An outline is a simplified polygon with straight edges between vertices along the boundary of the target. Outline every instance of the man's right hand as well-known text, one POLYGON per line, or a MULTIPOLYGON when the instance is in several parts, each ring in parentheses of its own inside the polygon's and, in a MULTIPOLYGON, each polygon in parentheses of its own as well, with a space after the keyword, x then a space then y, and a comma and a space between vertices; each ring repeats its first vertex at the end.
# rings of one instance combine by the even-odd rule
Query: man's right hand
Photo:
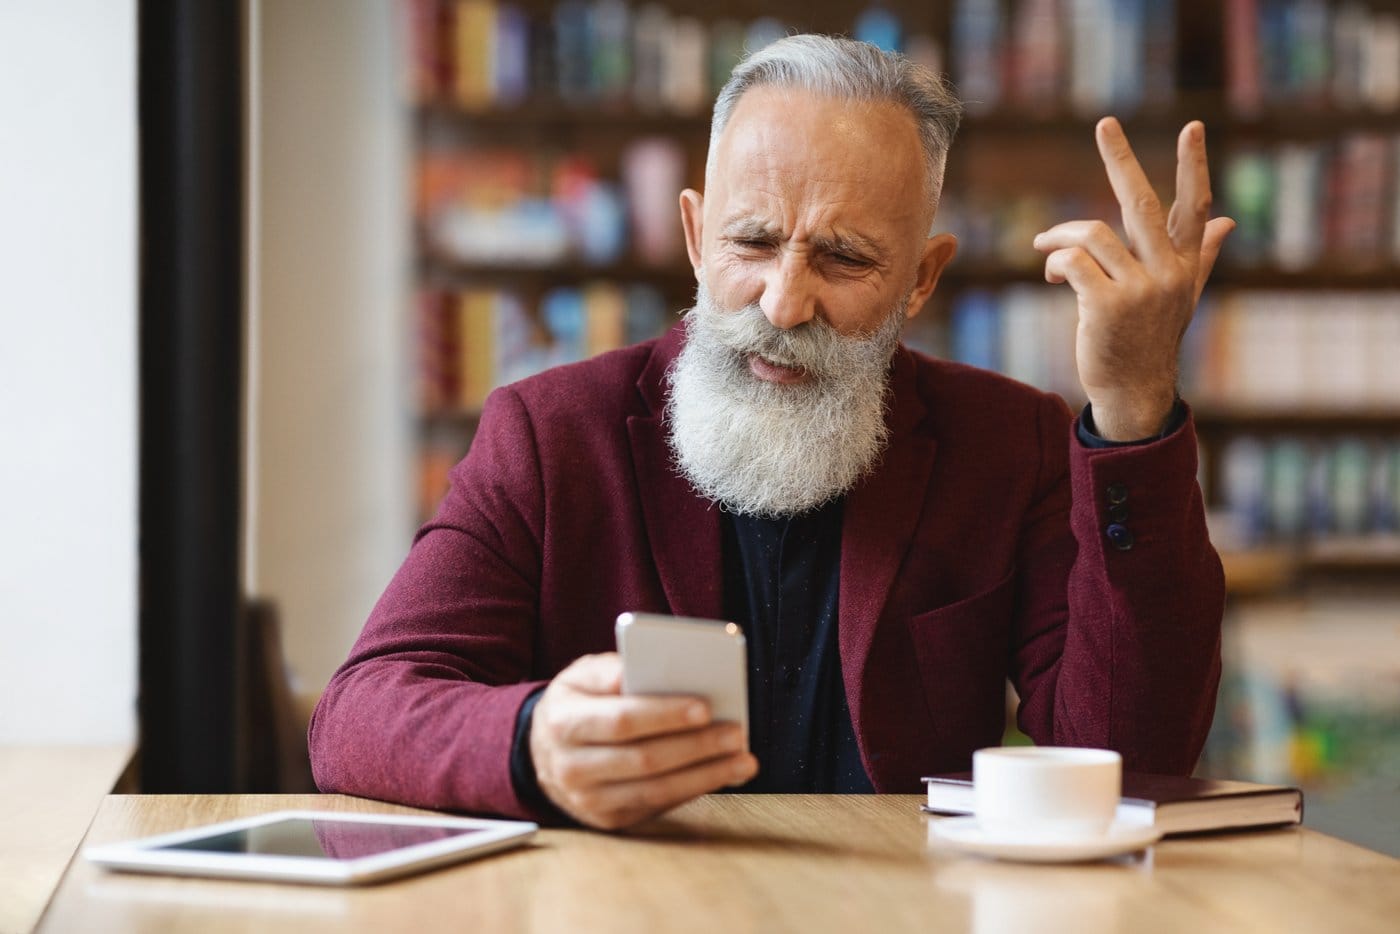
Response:
POLYGON ((698 697, 621 695, 622 666, 619 654, 609 653, 581 657, 558 674, 542 694, 534 710, 528 746, 540 788, 555 805, 578 820, 596 828, 612 830, 635 824, 705 793, 746 781, 757 773, 758 761, 745 750, 741 727, 733 723, 711 723, 708 705, 698 697))

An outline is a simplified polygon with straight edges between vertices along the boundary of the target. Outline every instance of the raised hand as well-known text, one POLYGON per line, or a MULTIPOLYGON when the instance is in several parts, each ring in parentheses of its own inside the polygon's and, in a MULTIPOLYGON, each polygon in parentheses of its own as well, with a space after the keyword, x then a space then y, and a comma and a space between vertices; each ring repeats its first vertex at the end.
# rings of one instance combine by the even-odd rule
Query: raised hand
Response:
POLYGON ((756 758, 746 751, 742 729, 734 723, 711 723, 708 707, 700 698, 676 696, 621 696, 621 659, 615 652, 581 657, 558 674, 542 694, 534 712, 528 744, 540 788, 555 805, 582 822, 601 829, 620 829, 665 811, 695 797, 751 778, 759 768, 756 758))
POLYGON ((1175 203, 1165 213, 1117 120, 1109 116, 1096 125, 1096 141, 1113 191, 1121 208, 1126 244, 1101 220, 1077 220, 1059 224, 1037 235, 1032 245, 1046 255, 1045 279, 1052 283, 1068 282, 1077 294, 1079 311, 1076 344, 1077 368, 1099 435, 1110 440, 1137 440, 1159 434, 1171 412, 1175 396, 1180 344, 1224 240, 1235 225, 1229 218, 1210 219, 1211 193, 1203 126, 1198 120, 1187 124, 1178 136, 1175 203))

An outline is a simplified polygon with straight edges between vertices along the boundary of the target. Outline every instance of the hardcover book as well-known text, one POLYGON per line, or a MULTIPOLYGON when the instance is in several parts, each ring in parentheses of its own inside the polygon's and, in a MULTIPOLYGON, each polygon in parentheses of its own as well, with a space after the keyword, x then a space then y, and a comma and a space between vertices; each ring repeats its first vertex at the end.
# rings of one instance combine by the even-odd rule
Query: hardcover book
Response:
MULTIPOLYGON (((1125 772, 1121 799, 1117 814, 1117 820, 1158 827, 1165 836, 1300 824, 1303 812, 1303 793, 1297 788, 1237 781, 1215 780, 1125 772)), ((928 800, 923 810, 934 814, 964 815, 973 813, 973 785, 971 771, 926 777, 928 800)))

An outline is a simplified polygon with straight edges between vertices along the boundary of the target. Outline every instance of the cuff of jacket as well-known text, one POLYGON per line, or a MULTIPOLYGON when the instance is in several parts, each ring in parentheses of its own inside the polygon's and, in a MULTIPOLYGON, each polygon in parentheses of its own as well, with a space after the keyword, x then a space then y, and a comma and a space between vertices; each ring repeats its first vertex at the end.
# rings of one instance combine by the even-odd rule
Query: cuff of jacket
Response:
POLYGON ((513 737, 509 764, 512 787, 520 803, 530 810, 539 822, 551 824, 571 824, 576 822, 551 802, 539 786, 536 772, 529 748, 529 741, 534 711, 547 685, 540 685, 523 702, 517 714, 513 737))
MULTIPOLYGON (((1192 502, 1199 509, 1197 442, 1189 405, 1178 401, 1182 423, 1177 426, 1175 413, 1161 437, 1126 443, 1115 443, 1099 439, 1100 444, 1071 444, 1072 526, 1082 545, 1092 540, 1103 554, 1147 560, 1141 546, 1175 543, 1180 537, 1192 502)), ((1074 434, 1081 442, 1085 438, 1083 415, 1075 423, 1074 434)))
POLYGON ((1158 435, 1133 441, 1113 441, 1099 436, 1092 417, 1092 408, 1089 403, 1084 406, 1076 423, 1076 436, 1083 447, 1098 449, 1129 447, 1150 444, 1164 439, 1180 430, 1186 423, 1188 410, 1184 402, 1178 396, 1164 428, 1158 435))

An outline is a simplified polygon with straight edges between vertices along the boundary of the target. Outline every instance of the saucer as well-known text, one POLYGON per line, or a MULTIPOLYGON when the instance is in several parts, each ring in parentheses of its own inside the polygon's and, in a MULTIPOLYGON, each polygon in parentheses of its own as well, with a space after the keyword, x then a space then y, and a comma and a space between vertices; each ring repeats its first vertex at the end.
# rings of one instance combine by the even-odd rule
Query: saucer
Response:
POLYGON ((1021 862, 1071 862, 1096 860, 1136 852, 1156 842, 1163 834, 1154 827, 1116 820, 1104 835, 1088 838, 1066 839, 1017 837, 1013 834, 992 834, 979 827, 974 816, 930 820, 929 838, 961 852, 1021 862))

